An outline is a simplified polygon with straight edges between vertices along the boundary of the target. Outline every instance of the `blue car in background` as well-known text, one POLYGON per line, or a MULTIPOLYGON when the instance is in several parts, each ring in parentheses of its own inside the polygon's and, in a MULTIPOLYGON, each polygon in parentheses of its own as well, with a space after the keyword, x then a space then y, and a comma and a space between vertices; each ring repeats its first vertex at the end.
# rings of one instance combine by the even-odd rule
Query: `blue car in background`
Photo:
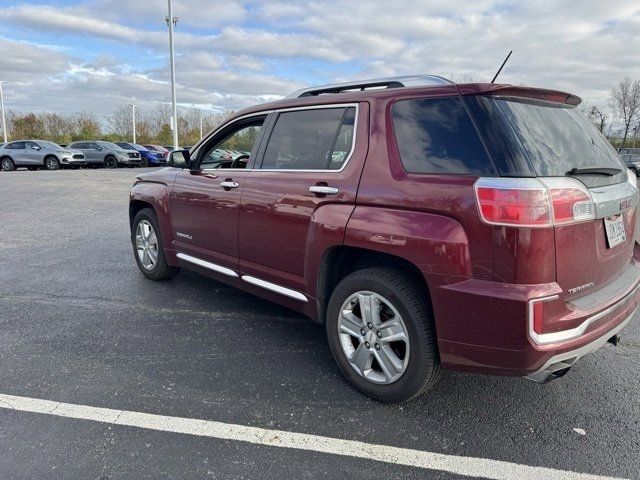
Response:
POLYGON ((167 160, 166 155, 160 152, 150 150, 141 145, 133 143, 118 142, 117 145, 124 149, 131 150, 135 150, 139 152, 141 156, 142 160, 142 166, 164 166, 167 160))

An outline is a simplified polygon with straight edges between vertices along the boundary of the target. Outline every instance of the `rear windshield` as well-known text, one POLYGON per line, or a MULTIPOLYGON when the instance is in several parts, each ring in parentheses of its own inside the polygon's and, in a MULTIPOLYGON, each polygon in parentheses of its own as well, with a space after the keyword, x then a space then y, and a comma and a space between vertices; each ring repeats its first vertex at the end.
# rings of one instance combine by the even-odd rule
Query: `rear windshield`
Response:
MULTIPOLYGON (((503 143, 509 145, 510 152, 495 152, 495 156, 507 157, 511 160, 520 157, 518 161, 513 163, 496 161, 502 174, 518 174, 518 170, 532 169, 536 176, 564 176, 574 168, 581 168, 598 166, 620 168, 622 173, 613 176, 597 175, 579 175, 579 179, 589 186, 595 186, 619 183, 626 180, 626 168, 613 148, 600 132, 574 107, 562 104, 515 98, 478 97, 477 101, 481 103, 486 118, 490 118, 494 126, 483 128, 494 130, 484 136, 495 135, 514 138, 503 143), (528 163, 526 167, 522 167, 524 162, 528 163)), ((490 151, 496 148, 495 142, 488 141, 490 151)))

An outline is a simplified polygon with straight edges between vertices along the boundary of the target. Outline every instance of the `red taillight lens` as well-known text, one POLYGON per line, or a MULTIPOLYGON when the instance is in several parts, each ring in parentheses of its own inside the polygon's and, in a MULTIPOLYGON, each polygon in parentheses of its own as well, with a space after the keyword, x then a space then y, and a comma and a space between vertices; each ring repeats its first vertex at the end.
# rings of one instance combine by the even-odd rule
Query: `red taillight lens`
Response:
POLYGON ((475 184, 476 198, 482 220, 486 223, 494 225, 525 227, 547 227, 595 219, 595 206, 588 191, 580 181, 568 178, 480 178, 475 184))
POLYGON ((543 333, 544 308, 544 302, 537 302, 532 305, 533 321, 533 331, 539 334, 543 333))
POLYGON ((488 223, 519 226, 531 226, 538 227, 551 225, 548 197, 546 189, 512 189, 485 187, 477 186, 477 199, 482 217, 488 223))
POLYGON ((553 210, 554 224, 564 224, 587 220, 595 218, 595 206, 591 200, 590 196, 583 190, 574 188, 555 188, 550 190, 552 204, 553 210))

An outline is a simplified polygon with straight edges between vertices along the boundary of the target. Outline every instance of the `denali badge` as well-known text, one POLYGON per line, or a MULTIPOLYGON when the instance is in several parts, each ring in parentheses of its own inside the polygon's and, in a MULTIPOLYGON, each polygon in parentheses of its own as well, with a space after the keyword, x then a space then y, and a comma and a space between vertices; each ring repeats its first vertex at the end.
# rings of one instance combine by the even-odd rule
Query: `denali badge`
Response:
POLYGON ((588 283, 574 288, 568 289, 568 293, 571 294, 572 294, 585 290, 594 286, 594 282, 590 282, 588 283))
POLYGON ((189 239, 187 240, 192 240, 192 236, 181 232, 176 232, 176 236, 182 238, 189 239))

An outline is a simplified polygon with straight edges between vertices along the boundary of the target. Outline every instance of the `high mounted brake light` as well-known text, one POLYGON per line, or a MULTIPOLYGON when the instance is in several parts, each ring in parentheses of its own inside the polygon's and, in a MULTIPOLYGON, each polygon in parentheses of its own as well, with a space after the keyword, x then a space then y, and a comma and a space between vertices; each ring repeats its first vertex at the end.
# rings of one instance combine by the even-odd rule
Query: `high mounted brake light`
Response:
POLYGON ((485 223, 493 225, 535 228, 542 228, 581 222, 595 219, 595 205, 589 192, 579 180, 567 178, 490 178, 482 177, 474 185, 478 207, 481 218, 485 223))

